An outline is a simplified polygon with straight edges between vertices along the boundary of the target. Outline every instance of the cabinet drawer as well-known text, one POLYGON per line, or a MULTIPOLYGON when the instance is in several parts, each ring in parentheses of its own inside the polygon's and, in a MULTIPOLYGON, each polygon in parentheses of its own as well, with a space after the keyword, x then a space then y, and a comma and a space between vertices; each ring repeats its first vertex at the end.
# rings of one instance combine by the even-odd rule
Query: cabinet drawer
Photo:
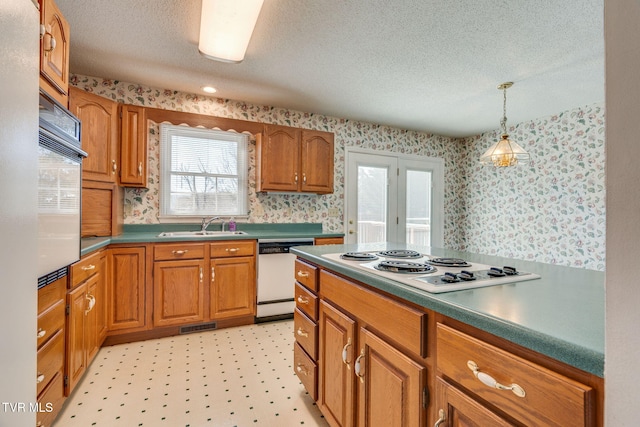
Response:
POLYGON ((306 263, 299 259, 296 259, 295 264, 295 279, 299 282, 304 285, 308 288, 314 291, 318 291, 317 280, 317 267, 311 265, 306 263))
POLYGON ((63 376, 62 372, 56 373, 56 375, 39 397, 38 401, 41 409, 37 414, 37 426, 46 427, 51 427, 56 416, 60 411, 65 399, 64 395, 63 376))
POLYGON ((38 290, 38 314, 42 313, 59 301, 66 298, 67 283, 68 277, 66 276, 57 280, 50 284, 43 287, 38 290))
POLYGON ((53 378, 58 371, 62 371, 64 360, 64 349, 65 345, 64 336, 64 330, 59 330, 37 353, 37 394, 39 395, 46 386, 53 378))
POLYGON ((389 339, 396 342, 417 355, 426 357, 427 327, 427 314, 384 296, 323 270, 320 274, 320 288, 322 297, 333 302, 365 323, 371 325, 375 325, 375 329, 389 339), (383 318, 389 320, 384 322, 383 318))
POLYGON ((70 289, 80 284, 97 272, 99 268, 99 259, 102 254, 102 250, 89 255, 77 262, 70 267, 70 278, 69 287, 70 289))
POLYGON ((38 325, 37 334, 37 346, 39 348, 52 337, 55 333, 63 328, 65 323, 65 307, 64 300, 57 300, 59 301, 38 316, 37 327, 38 325))
POLYGON ((294 371, 313 400, 317 400, 317 364, 312 360, 309 357, 297 342, 294 345, 294 371))
POLYGON ((216 258, 240 256, 251 256, 255 255, 257 241, 250 240, 252 241, 228 241, 212 243, 210 245, 210 254, 211 258, 216 258))
POLYGON ((522 358, 444 325, 437 324, 437 367, 442 375, 493 404, 498 408, 526 425, 566 426, 592 426, 594 421, 590 417, 594 394, 591 388, 522 358), (510 387, 517 384, 522 389, 520 396, 516 394, 517 390, 502 390, 486 385, 477 378, 470 367, 473 362, 477 367, 475 371, 484 374, 479 376, 490 382, 489 376, 500 384, 510 387))
POLYGON ((295 297, 296 307, 308 316, 308 317, 314 321, 317 321, 318 297, 306 288, 298 283, 295 283, 295 297))
POLYGON ((296 341, 300 344, 313 360, 317 360, 317 324, 312 321, 303 314, 300 310, 296 309, 294 312, 294 333, 296 341))
POLYGON ((154 260, 169 260, 192 259, 204 259, 204 244, 200 243, 177 243, 175 244, 156 244, 154 247, 154 260))

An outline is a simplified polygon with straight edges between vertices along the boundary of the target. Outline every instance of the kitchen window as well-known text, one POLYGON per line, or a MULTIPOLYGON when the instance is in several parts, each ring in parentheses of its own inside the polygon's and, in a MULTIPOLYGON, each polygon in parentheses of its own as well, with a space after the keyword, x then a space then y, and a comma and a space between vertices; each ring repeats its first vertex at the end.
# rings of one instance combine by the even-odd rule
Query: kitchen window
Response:
POLYGON ((216 215, 223 216, 247 216, 248 183, 247 179, 248 135, 234 132, 197 128, 181 125, 160 124, 160 148, 161 174, 160 217, 166 219, 190 218, 216 215))

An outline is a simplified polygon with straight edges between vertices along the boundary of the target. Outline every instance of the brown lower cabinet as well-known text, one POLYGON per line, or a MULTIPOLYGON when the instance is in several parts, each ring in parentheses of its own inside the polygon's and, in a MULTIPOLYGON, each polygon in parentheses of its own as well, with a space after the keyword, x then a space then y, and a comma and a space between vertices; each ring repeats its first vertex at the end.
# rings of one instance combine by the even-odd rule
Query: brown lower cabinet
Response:
POLYGON ((109 254, 108 261, 110 276, 107 292, 108 306, 107 320, 108 324, 108 335, 143 331, 149 328, 150 310, 147 306, 147 301, 151 301, 147 293, 147 246, 121 246, 113 247, 108 250, 109 254))
POLYGON ((296 312, 294 316, 294 370, 331 426, 438 426, 443 427, 528 426, 603 426, 603 379, 522 347, 458 321, 339 275, 300 258, 296 262, 296 312))

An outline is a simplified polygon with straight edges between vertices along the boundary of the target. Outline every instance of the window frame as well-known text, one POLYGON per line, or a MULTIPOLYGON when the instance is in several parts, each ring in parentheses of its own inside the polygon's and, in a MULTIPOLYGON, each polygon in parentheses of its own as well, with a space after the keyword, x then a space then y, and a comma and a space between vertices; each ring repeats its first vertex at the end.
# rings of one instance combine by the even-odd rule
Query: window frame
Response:
POLYGON ((160 165, 159 182, 160 186, 159 201, 159 221, 164 222, 188 222, 210 216, 242 218, 247 218, 249 214, 249 145, 250 135, 244 133, 184 125, 176 125, 169 123, 159 123, 160 152, 160 165), (186 214, 181 214, 171 210, 171 177, 178 175, 171 173, 171 136, 191 137, 236 142, 238 146, 238 175, 209 174, 213 177, 221 177, 228 178, 232 176, 238 178, 238 211, 234 213, 223 213, 215 212, 199 213, 193 212, 186 214))

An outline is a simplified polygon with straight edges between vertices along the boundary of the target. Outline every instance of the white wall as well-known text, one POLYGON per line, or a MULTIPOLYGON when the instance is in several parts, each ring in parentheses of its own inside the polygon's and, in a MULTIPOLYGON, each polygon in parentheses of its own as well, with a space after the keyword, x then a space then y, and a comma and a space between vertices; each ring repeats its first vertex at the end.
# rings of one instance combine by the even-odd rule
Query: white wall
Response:
POLYGON ((640 281, 635 273, 640 253, 640 153, 640 59, 640 2, 636 0, 605 0, 606 114, 606 178, 607 212, 606 243, 607 248, 606 291, 605 396, 605 425, 615 427, 640 425, 640 409, 637 387, 640 382, 640 370, 637 363, 640 358, 640 281))
MULTIPOLYGON (((36 207, 37 185, 38 89, 38 57, 39 41, 38 28, 39 16, 36 8, 31 0, 1 0, 0 5, 0 27, 2 31, 2 42, 0 46, 0 57, 2 61, 0 84, 0 315, 0 365, 1 369, 0 390, 0 403, 28 403, 36 400, 36 351, 37 279, 35 270, 37 243, 37 224, 36 207)), ((12 412, 7 404, 0 405, 0 427, 35 426, 35 413, 25 412, 12 412)))

